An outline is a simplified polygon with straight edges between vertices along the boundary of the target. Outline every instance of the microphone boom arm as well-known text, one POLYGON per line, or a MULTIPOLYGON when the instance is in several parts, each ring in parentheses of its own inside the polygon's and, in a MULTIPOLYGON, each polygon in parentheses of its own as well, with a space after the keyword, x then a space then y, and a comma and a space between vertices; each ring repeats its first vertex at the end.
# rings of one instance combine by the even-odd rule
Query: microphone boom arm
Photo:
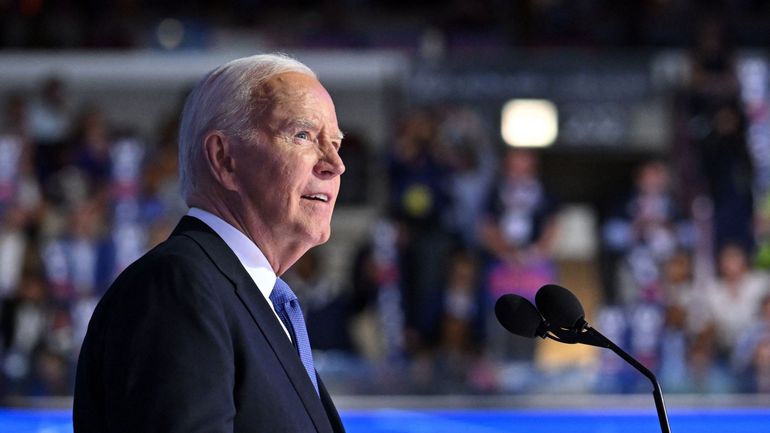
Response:
POLYGON ((553 327, 549 327, 548 333, 544 334, 542 338, 550 338, 561 343, 572 344, 580 343, 597 347, 610 349, 649 379, 653 387, 653 395, 657 413, 662 433, 670 433, 670 428, 666 410, 662 395, 662 391, 656 377, 651 371, 625 351, 603 335, 598 331, 591 327, 582 319, 576 329, 566 329, 553 327))

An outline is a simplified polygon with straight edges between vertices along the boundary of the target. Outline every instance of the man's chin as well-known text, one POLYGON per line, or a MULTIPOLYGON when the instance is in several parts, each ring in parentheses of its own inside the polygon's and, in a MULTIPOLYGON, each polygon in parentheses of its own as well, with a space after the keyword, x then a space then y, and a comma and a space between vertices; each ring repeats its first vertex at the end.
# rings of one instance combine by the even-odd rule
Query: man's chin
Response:
POLYGON ((326 230, 315 231, 308 233, 306 238, 311 248, 317 246, 321 245, 325 243, 330 239, 331 231, 328 227, 326 230))
POLYGON ((331 232, 330 234, 330 230, 327 230, 319 236, 316 246, 326 243, 330 238, 331 232))

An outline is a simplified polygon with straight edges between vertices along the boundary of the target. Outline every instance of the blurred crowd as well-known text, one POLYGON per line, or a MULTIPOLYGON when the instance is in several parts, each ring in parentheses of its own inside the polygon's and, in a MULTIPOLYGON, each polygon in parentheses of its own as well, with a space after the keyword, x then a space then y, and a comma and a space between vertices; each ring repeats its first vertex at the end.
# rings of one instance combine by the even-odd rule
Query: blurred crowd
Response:
POLYGON ((43 83, 35 95, 11 95, 5 100, 0 139, 0 304, 0 395, 66 395, 71 393, 74 367, 90 315, 96 303, 116 275, 151 246, 166 237, 180 215, 187 211, 177 193, 176 153, 176 125, 173 119, 160 126, 156 142, 147 143, 128 133, 113 130, 96 106, 73 107, 62 80, 52 78, 43 83))
MULTIPOLYGON (((410 110, 397 119, 393 137, 383 158, 387 165, 389 188, 387 211, 372 229, 370 241, 361 246, 355 261, 347 301, 350 316, 368 314, 378 332, 365 337, 380 344, 363 354, 370 363, 339 370, 343 377, 359 372, 358 392, 544 392, 567 389, 585 392, 637 392, 649 389, 645 379, 609 351, 597 353, 598 360, 555 369, 544 366, 535 341, 509 335, 490 314, 497 297, 510 292, 532 299, 540 286, 567 278, 554 250, 560 209, 559 191, 550 191, 539 170, 541 155, 531 149, 503 147, 496 140, 491 121, 469 106, 439 104, 410 110)), ((594 236, 599 246, 598 257, 585 257, 580 265, 599 268, 601 299, 592 318, 597 327, 657 373, 669 392, 769 392, 770 362, 770 280, 767 273, 768 215, 767 186, 758 181, 756 155, 749 140, 750 125, 767 112, 767 101, 753 97, 747 100, 737 77, 734 54, 720 23, 706 22, 690 55, 692 80, 674 96, 674 123, 681 125, 667 152, 641 157, 623 196, 590 202, 599 218, 594 236)))
MULTIPOLYGON (((561 274, 554 243, 560 206, 557 192, 548 191, 539 172, 539 153, 530 149, 497 147, 482 117, 467 107, 444 105, 411 111, 401 119, 387 155, 390 190, 388 212, 372 229, 371 241, 359 249, 347 301, 352 315, 368 310, 379 328, 377 358, 360 375, 376 380, 368 392, 545 392, 562 389, 586 392, 644 392, 650 384, 611 352, 599 353, 596 362, 547 371, 538 365, 535 341, 510 335, 497 323, 492 312, 495 299, 509 292, 532 299, 541 286, 569 276, 561 274)), ((762 211, 755 214, 752 195, 752 161, 739 129, 719 129, 726 108, 739 119, 744 116, 736 93, 720 95, 724 103, 708 99, 716 108, 707 114, 714 130, 704 136, 689 133, 684 136, 691 160, 681 160, 673 155, 657 155, 640 161, 626 195, 595 211, 602 217, 595 234, 600 246, 600 259, 586 257, 580 265, 601 267, 603 291, 593 319, 595 326, 657 373, 668 392, 768 392, 770 332, 770 280, 758 252, 762 211), (684 172, 672 168, 691 164, 699 186, 683 183, 684 172)), ((698 82, 685 92, 692 102, 683 116, 704 116, 698 82)), ((357 369, 342 370, 343 377, 357 369)))

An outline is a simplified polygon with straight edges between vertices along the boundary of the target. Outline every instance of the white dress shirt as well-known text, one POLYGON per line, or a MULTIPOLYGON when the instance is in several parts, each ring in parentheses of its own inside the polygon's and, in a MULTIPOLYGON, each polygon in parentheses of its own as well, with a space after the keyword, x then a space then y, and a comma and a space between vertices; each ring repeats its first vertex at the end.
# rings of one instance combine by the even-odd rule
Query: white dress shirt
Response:
POLYGON ((188 211, 187 215, 198 219, 207 225, 218 234, 235 254, 271 308, 276 318, 290 339, 290 333, 278 316, 269 297, 275 284, 277 277, 272 267, 258 246, 243 233, 219 217, 207 211, 193 207, 188 211))

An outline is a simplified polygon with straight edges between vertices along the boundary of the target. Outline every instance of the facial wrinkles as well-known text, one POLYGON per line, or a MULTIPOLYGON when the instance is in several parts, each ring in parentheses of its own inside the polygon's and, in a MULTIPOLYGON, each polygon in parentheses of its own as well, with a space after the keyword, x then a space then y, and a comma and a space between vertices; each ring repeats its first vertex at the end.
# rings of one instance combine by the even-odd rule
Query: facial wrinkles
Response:
MULTIPOLYGON (((311 86, 300 86, 292 87, 284 77, 279 76, 264 85, 259 97, 260 102, 269 106, 270 110, 265 110, 266 117, 265 121, 266 125, 274 134, 278 134, 292 140, 294 133, 304 130, 312 133, 318 141, 330 136, 341 136, 341 132, 337 128, 337 123, 333 105, 325 92, 318 84, 311 86)), ((315 80, 307 76, 307 80, 315 80)))
MULTIPOLYGON (((311 139, 320 149, 322 154, 329 151, 323 148, 329 143, 336 149, 339 145, 342 133, 338 130, 333 104, 328 95, 316 80, 310 77, 300 76, 298 81, 296 75, 289 78, 290 73, 275 77, 264 84, 255 94, 255 102, 265 107, 259 123, 266 134, 274 138, 280 138, 282 142, 288 145, 297 141, 296 134, 301 131, 306 131, 310 133, 311 139)), ((265 142, 273 141, 268 137, 263 137, 265 142)))
MULTIPOLYGON (((318 108, 320 104, 316 99, 312 88, 307 86, 298 86, 296 88, 289 86, 280 75, 274 82, 269 82, 265 85, 264 96, 271 99, 269 114, 265 116, 264 125, 272 136, 279 139, 281 143, 272 143, 279 146, 285 151, 290 151, 296 156, 302 158, 311 158, 309 153, 293 153, 296 151, 304 151, 304 149, 296 149, 291 146, 296 144, 295 134, 301 131, 308 131, 314 139, 318 139, 324 128, 325 123, 318 108)), ((275 165, 279 167, 277 175, 285 179, 297 179, 295 171, 300 168, 286 160, 281 160, 275 165)), ((302 189, 302 185, 290 185, 282 184, 286 191, 285 197, 288 206, 292 207, 298 204, 294 202, 298 199, 296 188, 302 189)))

